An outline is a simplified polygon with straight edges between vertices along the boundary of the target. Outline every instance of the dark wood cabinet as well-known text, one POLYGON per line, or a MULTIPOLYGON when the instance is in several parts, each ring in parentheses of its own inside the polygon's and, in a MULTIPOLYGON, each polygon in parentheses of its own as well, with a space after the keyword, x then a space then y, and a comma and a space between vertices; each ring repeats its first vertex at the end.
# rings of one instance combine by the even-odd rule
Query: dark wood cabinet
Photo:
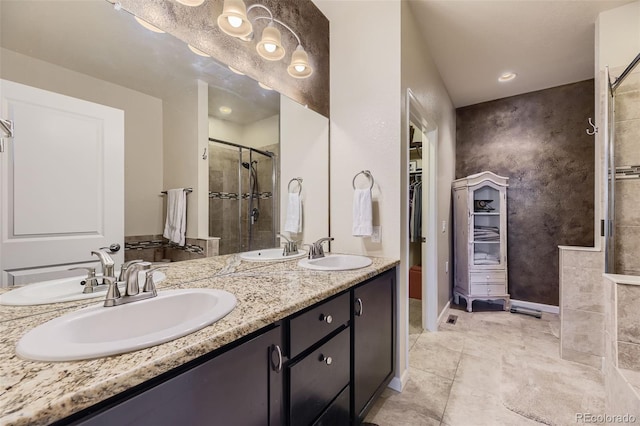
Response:
POLYGON ((362 422, 372 403, 387 385, 392 377, 394 368, 395 310, 395 269, 384 273, 353 289, 353 320, 351 326, 353 338, 353 366, 352 371, 353 407, 354 425, 362 422))
POLYGON ((56 425, 77 424, 87 426, 133 425, 142 426, 206 425, 279 426, 345 426, 361 424, 374 401, 390 381, 394 367, 395 329, 395 289, 396 271, 392 269, 365 282, 269 326, 262 330, 92 407, 60 421, 56 425))
POLYGON ((279 358, 282 351, 282 327, 278 325, 262 334, 153 387, 73 424, 96 426, 128 425, 145 426, 205 425, 210 426, 218 425, 275 426, 283 424, 283 361, 279 358))
POLYGON ((290 380, 290 426, 307 426, 312 424, 315 420, 347 385, 350 379, 350 341, 349 329, 345 328, 338 334, 288 367, 290 380))

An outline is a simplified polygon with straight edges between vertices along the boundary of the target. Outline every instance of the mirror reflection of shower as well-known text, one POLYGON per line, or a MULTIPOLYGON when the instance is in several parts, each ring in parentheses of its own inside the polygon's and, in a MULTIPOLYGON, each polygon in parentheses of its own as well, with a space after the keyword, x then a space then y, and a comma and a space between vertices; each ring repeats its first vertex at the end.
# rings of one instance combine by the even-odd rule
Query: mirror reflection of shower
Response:
POLYGON ((264 150, 211 138, 209 138, 209 236, 220 238, 220 254, 226 254, 273 247, 275 243, 276 215, 277 202, 273 201, 277 176, 277 155, 269 149, 278 147, 266 146, 264 150))

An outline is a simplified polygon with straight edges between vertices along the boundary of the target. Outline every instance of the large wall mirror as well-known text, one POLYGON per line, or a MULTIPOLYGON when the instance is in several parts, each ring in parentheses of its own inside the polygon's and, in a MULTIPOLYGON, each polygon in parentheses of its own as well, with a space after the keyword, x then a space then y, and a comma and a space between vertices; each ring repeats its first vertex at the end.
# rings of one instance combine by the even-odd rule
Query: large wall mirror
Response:
MULTIPOLYGON (((281 222, 281 195, 286 191, 289 179, 305 173, 313 174, 304 181, 307 196, 313 195, 305 220, 305 234, 294 236, 299 239, 325 236, 328 231, 328 119, 239 74, 169 34, 145 27, 127 12, 105 0, 59 1, 2 0, 1 4, 0 75, 2 79, 111 107, 124 111, 124 239, 134 248, 155 251, 153 261, 168 257, 157 238, 163 233, 166 205, 162 192, 174 188, 193 188, 187 197, 187 242, 200 255, 224 254, 276 246, 281 222), (324 206, 319 212, 314 203, 324 206)), ((188 250, 170 260, 190 259, 188 250)), ((73 264, 92 260, 88 254, 73 264)), ((139 250, 130 257, 141 257, 139 250)))

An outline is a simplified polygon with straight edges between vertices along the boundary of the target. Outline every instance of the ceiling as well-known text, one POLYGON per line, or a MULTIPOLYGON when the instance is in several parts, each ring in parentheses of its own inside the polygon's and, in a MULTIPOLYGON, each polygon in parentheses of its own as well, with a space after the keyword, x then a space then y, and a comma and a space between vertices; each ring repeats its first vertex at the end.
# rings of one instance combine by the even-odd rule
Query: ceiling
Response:
POLYGON ((409 6, 417 22, 455 107, 460 107, 594 78, 594 57, 595 21, 600 12, 629 3, 634 0, 507 0, 497 1, 475 0, 409 0, 409 6), (515 72, 518 76, 512 81, 500 83, 497 78, 505 72, 515 72))

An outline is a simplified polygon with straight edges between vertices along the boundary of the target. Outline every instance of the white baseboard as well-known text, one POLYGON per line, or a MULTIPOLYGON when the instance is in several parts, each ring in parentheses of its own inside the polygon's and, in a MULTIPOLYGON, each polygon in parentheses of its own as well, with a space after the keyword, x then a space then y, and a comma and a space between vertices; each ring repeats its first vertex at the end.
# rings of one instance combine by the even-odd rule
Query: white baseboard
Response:
POLYGON ((388 386, 390 388, 398 392, 402 392, 408 381, 409 375, 409 370, 405 369, 402 374, 401 377, 395 376, 390 382, 388 386))
POLYGON ((451 304, 451 300, 449 300, 440 314, 437 322, 439 326, 443 321, 444 321, 447 316, 450 309, 451 304))
POLYGON ((559 306, 550 305, 531 302, 516 300, 511 299, 511 306, 517 306, 525 308, 532 309, 548 313, 559 314, 559 306))

